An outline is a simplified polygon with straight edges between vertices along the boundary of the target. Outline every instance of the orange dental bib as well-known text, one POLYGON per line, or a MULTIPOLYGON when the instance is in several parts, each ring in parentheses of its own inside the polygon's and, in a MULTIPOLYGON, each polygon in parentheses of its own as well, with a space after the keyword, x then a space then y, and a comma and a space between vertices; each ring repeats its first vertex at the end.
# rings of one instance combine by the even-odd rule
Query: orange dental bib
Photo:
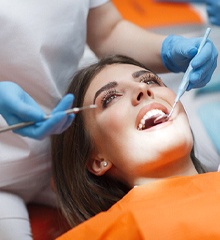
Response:
POLYGON ((220 227, 219 223, 220 215, 220 173, 207 173, 188 177, 178 177, 162 180, 132 189, 126 196, 107 211, 101 213, 79 225, 57 239, 59 240, 82 239, 98 240, 109 239, 124 239, 128 240, 133 239, 137 240, 141 239, 154 240, 168 240, 173 239, 177 240, 196 239, 201 240, 205 239, 210 240, 220 239, 220 227))

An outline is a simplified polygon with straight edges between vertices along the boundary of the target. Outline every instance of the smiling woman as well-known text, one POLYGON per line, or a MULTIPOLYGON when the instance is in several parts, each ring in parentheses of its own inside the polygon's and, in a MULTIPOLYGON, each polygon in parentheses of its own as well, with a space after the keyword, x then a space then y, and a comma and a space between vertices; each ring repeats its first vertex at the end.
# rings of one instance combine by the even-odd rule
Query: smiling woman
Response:
POLYGON ((193 153, 193 138, 186 114, 181 103, 178 104, 170 120, 157 125, 152 122, 156 116, 169 113, 175 98, 175 94, 165 86, 159 77, 144 66, 133 59, 123 56, 110 56, 78 72, 75 76, 68 90, 75 95, 74 105, 81 106, 92 104, 96 104, 97 108, 77 114, 71 127, 60 135, 53 136, 53 168, 55 185, 62 209, 71 226, 75 226, 100 212, 108 209, 125 195, 135 186, 173 176, 184 175, 195 175, 202 170, 193 153))
POLYGON ((60 135, 53 136, 53 169, 55 185, 62 209, 71 226, 75 226, 100 212, 107 210, 129 192, 135 186, 146 184, 169 177, 195 175, 202 170, 193 152, 193 139, 187 116, 181 102, 178 103, 170 120, 159 124, 153 123, 156 116, 170 113, 175 97, 174 92, 165 86, 160 78, 144 66, 132 59, 124 56, 110 56, 78 72, 75 76, 68 90, 75 95, 74 105, 81 106, 92 104, 96 104, 97 108, 77 114, 71 127, 60 135))

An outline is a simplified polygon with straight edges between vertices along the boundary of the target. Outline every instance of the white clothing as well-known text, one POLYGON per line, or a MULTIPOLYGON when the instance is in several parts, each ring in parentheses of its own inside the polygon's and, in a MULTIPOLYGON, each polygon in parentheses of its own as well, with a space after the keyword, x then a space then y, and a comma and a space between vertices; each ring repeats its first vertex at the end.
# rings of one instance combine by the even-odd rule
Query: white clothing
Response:
MULTIPOLYGON (((34 98, 47 114, 55 107, 55 106, 64 94, 78 66, 79 61, 83 54, 86 41, 87 19, 88 12, 90 8, 96 7, 107 2, 108 0, 40 0, 19 1, 15 0, 0 0, 0 24, 1 28, 0 41, 0 81, 6 80, 15 82, 19 85, 34 98)), ((48 192, 50 180, 50 145, 49 138, 39 141, 19 136, 11 132, 5 132, 0 135, 0 191, 6 191, 19 195, 25 202, 34 201, 43 202, 47 201, 48 204, 54 204, 48 196, 48 192)), ((0 117, 0 127, 5 124, 4 119, 0 117)), ((4 239, 3 238, 0 231, 0 239, 4 239)))
POLYGON ((9 193, 4 192, 0 192, 0 239, 3 240, 12 240, 17 239, 26 240, 30 240, 32 239, 29 220, 28 212, 26 208, 26 206, 24 202, 21 198, 16 195, 9 193))

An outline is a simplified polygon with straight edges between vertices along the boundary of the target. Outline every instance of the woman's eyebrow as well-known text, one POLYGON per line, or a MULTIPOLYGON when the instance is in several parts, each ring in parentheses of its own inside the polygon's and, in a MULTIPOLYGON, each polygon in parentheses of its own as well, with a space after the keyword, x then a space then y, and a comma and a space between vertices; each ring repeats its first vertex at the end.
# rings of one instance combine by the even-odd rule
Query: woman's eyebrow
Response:
MULTIPOLYGON (((115 81, 111 82, 110 82, 102 87, 96 92, 94 97, 93 104, 94 104, 97 97, 103 92, 107 90, 115 87, 118 86, 118 83, 115 81)), ((140 70, 138 71, 137 71, 133 73, 132 72, 132 77, 135 78, 137 78, 143 75, 148 72, 151 72, 148 70, 140 70)))
POLYGON ((109 89, 116 87, 118 84, 118 83, 114 81, 115 82, 110 82, 102 87, 96 92, 94 97, 93 104, 94 104, 97 97, 103 92, 109 89))
POLYGON ((133 73, 132 72, 132 77, 135 78, 137 78, 145 74, 146 73, 151 72, 147 70, 140 70, 138 71, 137 71, 133 73))

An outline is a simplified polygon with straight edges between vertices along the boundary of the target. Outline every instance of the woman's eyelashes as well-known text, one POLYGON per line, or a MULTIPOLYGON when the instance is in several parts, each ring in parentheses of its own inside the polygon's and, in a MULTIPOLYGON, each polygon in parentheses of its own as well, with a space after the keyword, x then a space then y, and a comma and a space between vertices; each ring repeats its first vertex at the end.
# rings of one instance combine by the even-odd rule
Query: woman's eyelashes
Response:
POLYGON ((163 82, 162 81, 158 76, 151 72, 148 72, 146 73, 140 77, 140 82, 142 83, 146 83, 147 85, 151 85, 155 84, 159 86, 164 86, 163 82))
POLYGON ((107 90, 104 94, 104 95, 101 100, 102 104, 102 107, 105 108, 116 98, 119 96, 122 96, 122 93, 117 91, 116 89, 111 89, 107 90))
MULTIPOLYGON (((102 108, 107 108, 110 103, 115 99, 118 97, 123 95, 123 93, 118 91, 118 90, 114 88, 111 88, 103 92, 103 97, 102 95, 101 102, 102 108)), ((144 83, 148 84, 146 85, 159 86, 164 86, 164 85, 161 79, 155 74, 151 72, 147 72, 141 76, 139 82, 144 83)))

